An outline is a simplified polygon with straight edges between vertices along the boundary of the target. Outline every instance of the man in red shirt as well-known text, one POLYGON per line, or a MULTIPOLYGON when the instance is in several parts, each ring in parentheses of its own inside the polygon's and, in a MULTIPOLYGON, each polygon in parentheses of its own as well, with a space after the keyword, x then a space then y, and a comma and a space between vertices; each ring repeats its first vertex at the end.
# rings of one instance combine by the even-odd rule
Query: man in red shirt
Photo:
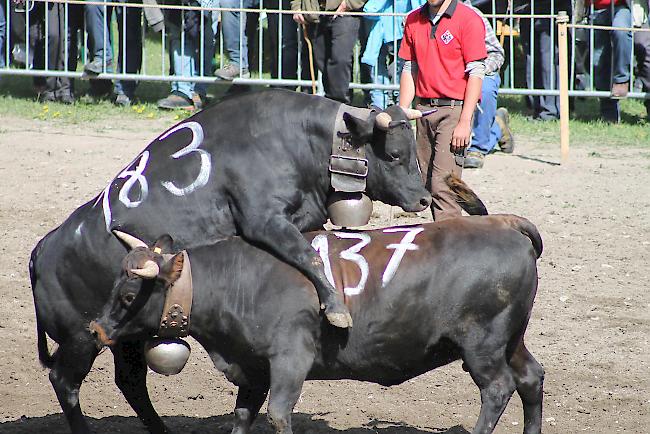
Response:
POLYGON ((400 106, 408 109, 415 97, 418 110, 438 109, 435 113, 417 120, 417 134, 418 158, 424 181, 433 197, 432 210, 433 217, 436 221, 461 215, 461 209, 444 180, 449 173, 461 176, 465 151, 470 142, 473 114, 480 97, 485 67, 484 60, 487 56, 485 40, 485 29, 482 19, 471 9, 457 0, 429 0, 422 7, 410 13, 406 19, 404 35, 398 56, 405 61, 400 83, 400 106))

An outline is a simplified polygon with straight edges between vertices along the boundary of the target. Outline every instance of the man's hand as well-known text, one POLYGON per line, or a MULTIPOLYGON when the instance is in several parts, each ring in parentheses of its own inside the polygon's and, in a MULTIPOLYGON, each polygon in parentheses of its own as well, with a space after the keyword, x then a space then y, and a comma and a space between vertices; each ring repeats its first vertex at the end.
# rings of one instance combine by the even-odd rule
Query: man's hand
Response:
POLYGON ((334 19, 340 16, 339 13, 343 13, 347 11, 348 9, 347 5, 345 1, 342 1, 338 7, 335 12, 338 13, 332 17, 334 19))
POLYGON ((451 143, 451 148, 453 152, 458 152, 466 148, 470 144, 471 130, 472 130, 470 122, 461 119, 455 128, 453 132, 451 143))
POLYGON ((301 25, 306 25, 306 22, 304 18, 303 14, 297 13, 295 14, 293 14, 293 20, 297 23, 301 25))

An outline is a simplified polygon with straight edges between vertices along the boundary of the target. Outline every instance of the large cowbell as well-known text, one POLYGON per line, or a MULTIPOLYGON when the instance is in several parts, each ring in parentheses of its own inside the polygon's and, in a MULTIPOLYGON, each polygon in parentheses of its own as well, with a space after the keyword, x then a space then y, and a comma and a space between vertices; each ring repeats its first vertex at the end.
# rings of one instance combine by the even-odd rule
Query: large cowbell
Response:
POLYGON ((365 194, 368 169, 368 162, 365 156, 365 150, 363 146, 354 147, 346 138, 347 128, 343 120, 343 111, 353 111, 352 115, 359 117, 368 118, 370 110, 350 107, 342 105, 336 117, 331 157, 329 167, 332 191, 327 199, 327 208, 328 216, 332 224, 343 227, 357 227, 365 225, 369 222, 373 207, 372 202, 365 194))
POLYGON ((144 352, 146 361, 149 368, 158 373, 169 376, 178 374, 183 369, 189 358, 191 350, 189 344, 180 338, 154 338, 145 342, 145 348, 144 352))

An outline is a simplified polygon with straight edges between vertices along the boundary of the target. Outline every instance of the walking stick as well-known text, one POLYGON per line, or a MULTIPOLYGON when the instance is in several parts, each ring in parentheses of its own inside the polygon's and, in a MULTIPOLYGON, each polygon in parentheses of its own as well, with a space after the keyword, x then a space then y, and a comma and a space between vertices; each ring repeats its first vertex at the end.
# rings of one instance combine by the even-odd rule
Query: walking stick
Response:
POLYGON ((314 69, 313 58, 313 50, 311 41, 308 35, 307 29, 305 24, 302 24, 303 36, 307 44, 308 51, 309 61, 310 76, 312 81, 312 93, 316 95, 316 81, 314 69))

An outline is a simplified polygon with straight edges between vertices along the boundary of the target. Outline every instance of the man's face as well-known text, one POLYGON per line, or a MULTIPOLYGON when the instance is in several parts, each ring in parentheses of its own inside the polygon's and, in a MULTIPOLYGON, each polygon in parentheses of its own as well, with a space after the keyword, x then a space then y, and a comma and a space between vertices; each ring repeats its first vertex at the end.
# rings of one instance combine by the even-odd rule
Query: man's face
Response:
POLYGON ((444 0, 427 0, 429 4, 430 5, 437 8, 441 6, 444 2, 444 0))

